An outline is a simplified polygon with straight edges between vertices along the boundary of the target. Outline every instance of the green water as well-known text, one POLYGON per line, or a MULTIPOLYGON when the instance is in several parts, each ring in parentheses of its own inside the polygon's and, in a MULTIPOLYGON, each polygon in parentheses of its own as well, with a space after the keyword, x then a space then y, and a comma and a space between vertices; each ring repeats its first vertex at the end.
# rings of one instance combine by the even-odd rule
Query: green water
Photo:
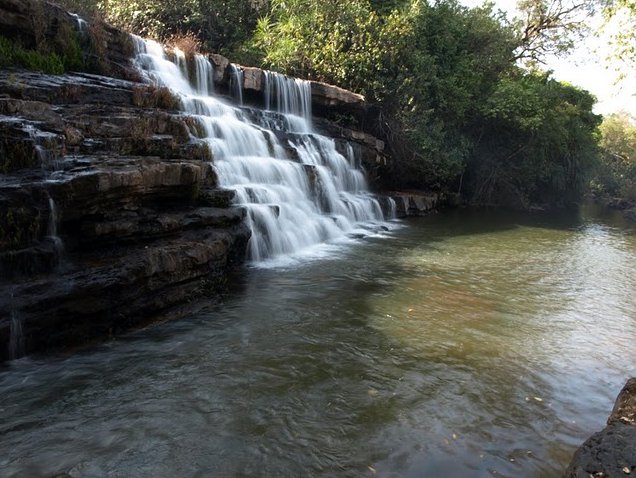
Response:
POLYGON ((386 236, 332 248, 320 257, 287 267, 248 269, 238 287, 221 305, 210 305, 189 319, 155 326, 69 358, 31 358, 14 362, 0 374, 0 477, 51 476, 63 472, 82 477, 386 476, 395 477, 557 477, 562 473, 576 447, 593 432, 600 430, 624 381, 636 373, 636 228, 613 216, 589 209, 561 215, 521 215, 464 211, 451 212, 409 222, 386 236))

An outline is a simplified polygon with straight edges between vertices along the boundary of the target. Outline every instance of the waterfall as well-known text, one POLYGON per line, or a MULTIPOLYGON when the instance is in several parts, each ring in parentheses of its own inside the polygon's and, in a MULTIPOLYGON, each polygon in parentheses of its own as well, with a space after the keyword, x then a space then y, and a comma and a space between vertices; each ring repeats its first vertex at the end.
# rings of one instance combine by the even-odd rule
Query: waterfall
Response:
POLYGON ((397 217, 397 206, 396 202, 392 197, 388 196, 389 211, 389 215, 388 213, 390 219, 396 219, 397 217))
POLYGON ((408 214, 410 207, 410 200, 408 196, 404 196, 403 194, 402 198, 405 214, 409 215, 408 214))
POLYGON ((197 93, 200 95, 208 95, 212 94, 214 90, 213 85, 213 67, 209 60, 202 55, 196 54, 194 58, 195 62, 197 93))
POLYGON ((243 72, 238 66, 234 64, 230 64, 231 73, 230 78, 230 92, 233 98, 237 101, 239 105, 243 105, 243 72))
POLYGON ((47 232, 47 237, 53 242, 58 262, 61 260, 64 251, 64 247, 62 239, 58 235, 58 221, 59 221, 56 204, 52 197, 49 195, 48 199, 49 207, 49 218, 47 232))
POLYGON ((265 71, 264 78, 265 108, 268 110, 274 110, 278 112, 301 117, 304 121, 306 125, 311 126, 311 86, 310 82, 288 77, 275 72, 265 71))
MULTIPOLYGON (((190 66, 196 70, 196 89, 191 85, 179 64, 179 57, 169 56, 158 43, 136 38, 137 53, 136 64, 147 78, 171 89, 180 97, 184 112, 196 120, 213 155, 213 166, 218 174, 220 186, 236 191, 236 202, 248 209, 247 222, 252 232, 248 248, 249 258, 255 261, 291 254, 321 243, 340 240, 350 235, 379 229, 385 219, 378 201, 369 191, 363 172, 357 168, 353 148, 347 148, 346 155, 339 153, 334 140, 312 132, 310 120, 311 112, 311 83, 266 71, 266 107, 271 111, 256 115, 247 109, 234 107, 217 98, 207 95, 198 78, 208 75, 207 67, 196 61, 190 66)), ((231 65, 233 96, 242 101, 242 73, 236 65, 231 65)))
POLYGON ((16 359, 24 355, 24 345, 22 321, 16 315, 15 311, 12 311, 9 338, 8 355, 10 360, 16 359))
POLYGON ((74 19, 77 26, 77 29, 80 34, 84 34, 84 32, 86 32, 88 28, 88 22, 81 17, 77 14, 71 13, 68 14, 74 19))

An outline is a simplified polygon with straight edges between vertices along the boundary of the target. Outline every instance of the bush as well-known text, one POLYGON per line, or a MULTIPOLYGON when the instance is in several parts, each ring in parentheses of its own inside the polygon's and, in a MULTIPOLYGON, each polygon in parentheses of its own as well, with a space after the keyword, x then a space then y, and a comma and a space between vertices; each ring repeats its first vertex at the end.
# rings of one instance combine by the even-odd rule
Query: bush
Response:
POLYGON ((62 74, 65 70, 64 62, 58 54, 54 53, 44 54, 34 50, 28 50, 23 48, 5 37, 0 36, 0 66, 4 68, 9 67, 19 67, 50 74, 62 74))

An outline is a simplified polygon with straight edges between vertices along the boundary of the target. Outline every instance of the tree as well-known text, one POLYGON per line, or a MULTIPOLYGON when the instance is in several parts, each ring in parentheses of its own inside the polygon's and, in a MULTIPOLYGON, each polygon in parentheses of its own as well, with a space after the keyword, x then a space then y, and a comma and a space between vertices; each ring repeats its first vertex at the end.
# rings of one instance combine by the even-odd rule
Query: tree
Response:
POLYGON ((601 118, 592 112, 595 98, 587 92, 550 78, 548 74, 526 73, 519 69, 515 74, 501 81, 496 90, 483 107, 482 131, 469 166, 469 191, 473 202, 480 204, 503 204, 524 208, 534 204, 557 206, 570 204, 576 201, 584 190, 597 159, 598 126, 601 118))
POLYGON ((606 22, 605 26, 612 25, 615 32, 611 39, 612 49, 613 53, 612 58, 620 61, 623 65, 632 70, 636 68, 636 0, 605 0, 603 12, 606 22))
POLYGON ((627 113, 622 112, 605 117, 600 127, 602 136, 600 141, 601 151, 601 161, 592 185, 597 192, 613 196, 618 196, 632 200, 636 199, 636 120, 627 113))
POLYGON ((574 46, 576 41, 582 39, 589 31, 587 22, 597 9, 597 0, 520 0, 517 5, 522 17, 515 20, 514 24, 518 32, 519 46, 515 53, 515 59, 533 65, 545 62, 545 57, 549 55, 562 55, 568 52, 574 46))
POLYGON ((206 50, 228 54, 235 53, 251 36, 259 15, 265 11, 268 4, 263 0, 183 0, 176 2, 169 0, 99 0, 98 6, 105 14, 108 20, 117 25, 122 26, 137 34, 163 40, 170 38, 170 36, 190 33, 196 35, 206 50))

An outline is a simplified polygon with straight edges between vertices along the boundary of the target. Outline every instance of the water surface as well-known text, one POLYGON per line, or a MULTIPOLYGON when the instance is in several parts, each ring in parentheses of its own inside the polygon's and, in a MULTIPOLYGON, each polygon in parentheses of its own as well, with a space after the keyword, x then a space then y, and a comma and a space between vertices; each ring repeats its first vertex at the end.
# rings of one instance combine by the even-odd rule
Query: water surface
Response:
POLYGON ((220 304, 207 306, 190 319, 154 326, 68 358, 29 358, 16 361, 0 373, 0 477, 46 477, 65 472, 74 477, 272 477, 277 476, 490 477, 559 477, 577 446, 590 434, 602 428, 621 386, 636 370, 636 230, 616 218, 589 211, 556 216, 457 211, 413 221, 384 238, 371 238, 340 247, 329 255, 294 266, 249 269, 234 292, 220 304))

